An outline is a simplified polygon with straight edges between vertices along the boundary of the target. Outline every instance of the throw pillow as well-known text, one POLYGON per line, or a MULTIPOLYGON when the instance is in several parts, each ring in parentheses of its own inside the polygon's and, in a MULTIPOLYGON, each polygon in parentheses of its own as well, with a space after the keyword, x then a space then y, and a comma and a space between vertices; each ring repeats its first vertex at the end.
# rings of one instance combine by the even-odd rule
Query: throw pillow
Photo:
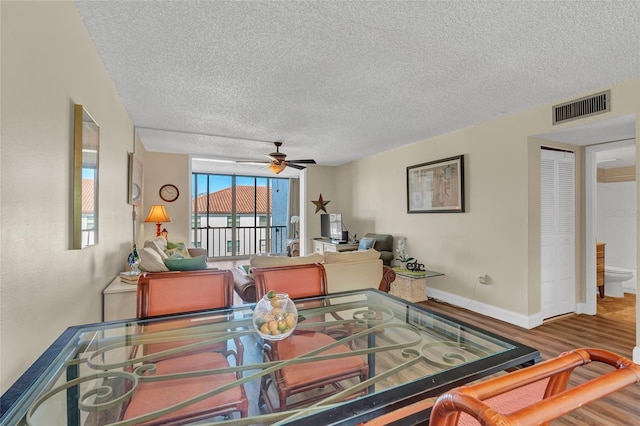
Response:
POLYGON ((139 251, 140 260, 141 260, 139 267, 142 271, 151 272, 165 272, 169 271, 163 260, 160 255, 153 248, 145 247, 139 251))
POLYGON ((362 238, 359 243, 358 250, 367 250, 372 249, 375 243, 375 239, 366 237, 368 238, 362 238))
POLYGON ((323 256, 317 252, 310 255, 297 257, 279 256, 260 256, 252 255, 250 258, 250 267, 274 267, 320 263, 323 261, 323 256))
POLYGON ((206 256, 197 256, 199 257, 187 258, 172 258, 170 257, 165 260, 165 264, 169 270, 174 271, 187 271, 200 270, 207 269, 206 256))
POLYGON ((380 253, 374 249, 367 250, 358 251, 340 252, 326 252, 324 255, 324 264, 336 263, 340 263, 357 262, 371 260, 375 260, 380 258, 380 253))
POLYGON ((185 243, 178 242, 180 243, 174 243, 168 242, 167 244, 167 248, 165 251, 166 255, 170 257, 174 254, 178 254, 179 255, 183 258, 191 258, 191 256, 188 251, 185 244, 185 243))
POLYGON ((156 240, 148 240, 144 243, 144 247, 146 248, 150 248, 157 252, 163 260, 167 258, 167 255, 164 250, 165 250, 166 246, 166 240, 162 237, 158 238, 154 239, 156 240))

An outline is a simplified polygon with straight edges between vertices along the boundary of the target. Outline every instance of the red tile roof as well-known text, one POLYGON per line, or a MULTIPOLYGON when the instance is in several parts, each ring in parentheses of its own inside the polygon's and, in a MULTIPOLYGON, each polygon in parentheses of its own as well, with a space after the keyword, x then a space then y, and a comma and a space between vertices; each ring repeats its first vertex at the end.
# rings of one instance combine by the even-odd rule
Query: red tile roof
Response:
POLYGON ((82 213, 94 213, 94 179, 82 179, 82 213))
MULTIPOLYGON (((255 187, 255 195, 253 186, 236 186, 236 210, 237 214, 254 214, 254 196, 258 197, 255 201, 257 207, 255 210, 258 214, 267 214, 267 188, 263 186, 255 187)), ((229 187, 207 195, 201 195, 196 198, 197 208, 198 213, 205 213, 207 210, 207 197, 209 202, 209 214, 230 214, 232 205, 232 195, 231 188, 229 187)))

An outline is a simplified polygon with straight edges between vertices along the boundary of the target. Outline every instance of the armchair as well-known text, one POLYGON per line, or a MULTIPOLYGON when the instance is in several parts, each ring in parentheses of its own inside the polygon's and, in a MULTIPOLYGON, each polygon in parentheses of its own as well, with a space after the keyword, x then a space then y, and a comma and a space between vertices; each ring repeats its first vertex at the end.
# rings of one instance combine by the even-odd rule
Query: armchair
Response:
POLYGON ((383 261, 383 264, 387 266, 391 266, 391 261, 394 259, 393 246, 394 243, 392 235, 388 234, 367 233, 364 237, 367 238, 371 238, 375 239, 375 243, 373 247, 376 251, 380 252, 380 257, 383 261))
POLYGON ((427 412, 431 409, 430 424, 447 426, 464 425, 481 425, 486 426, 509 425, 548 425, 551 420, 557 419, 587 404, 632 384, 640 382, 640 367, 627 359, 605 350, 590 348, 584 348, 566 352, 557 357, 523 369, 475 383, 453 389, 439 396, 435 403, 430 398, 417 402, 364 423, 367 426, 380 426, 392 423, 401 424, 421 412, 427 412), (592 362, 598 362, 613 367, 613 370, 578 385, 568 388, 569 379, 575 368, 586 365, 592 362))
MULTIPOLYGON (((237 386, 167 414, 149 420, 147 416, 167 406, 172 406, 225 385, 235 383, 240 376, 239 372, 174 379, 168 378, 156 381, 143 381, 139 383, 124 410, 123 420, 141 419, 143 425, 185 424, 218 415, 227 415, 239 411, 241 418, 248 415, 248 401, 243 386, 237 386)), ((142 275, 138 283, 137 315, 141 318, 160 315, 232 306, 233 296, 233 280, 230 272, 222 270, 206 270, 187 272, 168 272, 142 275)), ((229 367, 228 357, 233 355, 237 366, 242 363, 243 347, 239 339, 235 342, 236 350, 229 349, 225 342, 202 346, 175 354, 169 351, 199 341, 195 338, 176 341, 172 339, 164 340, 160 337, 140 347, 146 360, 155 366, 154 377, 229 367)), ((158 321, 145 326, 142 333, 160 335, 177 327, 178 323, 158 321)), ((139 348, 134 348, 133 357, 139 348)))

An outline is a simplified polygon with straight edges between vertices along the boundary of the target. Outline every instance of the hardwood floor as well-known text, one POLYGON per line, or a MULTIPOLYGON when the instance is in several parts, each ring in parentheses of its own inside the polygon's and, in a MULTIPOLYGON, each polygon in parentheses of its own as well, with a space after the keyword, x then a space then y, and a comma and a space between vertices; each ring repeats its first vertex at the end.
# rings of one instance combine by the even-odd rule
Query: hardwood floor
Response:
POLYGON ((626 321, 635 323, 636 319, 636 295, 634 294, 625 293, 624 298, 616 298, 607 296, 603 298, 597 297, 597 309, 598 315, 619 321, 626 321))
MULTIPOLYGON (((510 338, 539 350, 543 359, 550 359, 567 350, 583 347, 595 347, 605 349, 631 359, 635 341, 635 323, 630 321, 619 321, 603 315, 574 315, 546 323, 532 330, 528 330, 460 308, 433 300, 420 303, 432 310, 510 338)), ((628 387, 600 400, 596 401, 553 422, 552 425, 625 425, 640 424, 640 383, 628 387)), ((570 381, 571 387, 610 370, 606 366, 592 364, 575 370, 570 381)))

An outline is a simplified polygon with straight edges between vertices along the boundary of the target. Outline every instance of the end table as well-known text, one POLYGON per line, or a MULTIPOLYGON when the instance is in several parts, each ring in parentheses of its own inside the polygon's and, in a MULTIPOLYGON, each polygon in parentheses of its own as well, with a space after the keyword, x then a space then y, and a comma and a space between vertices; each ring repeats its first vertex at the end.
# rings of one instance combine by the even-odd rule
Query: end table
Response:
POLYGON ((389 293, 393 295, 414 303, 428 300, 426 292, 426 286, 427 278, 445 275, 443 273, 432 271, 426 271, 422 274, 413 273, 413 272, 399 268, 392 268, 396 273, 396 278, 391 284, 389 293))

